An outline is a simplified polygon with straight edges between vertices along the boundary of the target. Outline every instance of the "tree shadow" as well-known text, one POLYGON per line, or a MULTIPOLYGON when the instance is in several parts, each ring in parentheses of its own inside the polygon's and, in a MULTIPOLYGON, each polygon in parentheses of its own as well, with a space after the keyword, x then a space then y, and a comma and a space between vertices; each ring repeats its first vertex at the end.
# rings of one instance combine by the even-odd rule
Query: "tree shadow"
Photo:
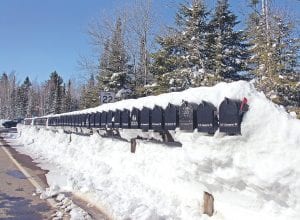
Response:
POLYGON ((1 192, 0 193, 0 210, 2 209, 1 213, 5 213, 5 216, 0 216, 1 219, 14 220, 25 220, 23 219, 38 220, 45 219, 45 217, 46 213, 50 211, 51 209, 49 205, 48 204, 44 202, 41 204, 34 205, 32 204, 32 200, 23 198, 24 197, 19 197, 11 196, 5 193, 1 192))

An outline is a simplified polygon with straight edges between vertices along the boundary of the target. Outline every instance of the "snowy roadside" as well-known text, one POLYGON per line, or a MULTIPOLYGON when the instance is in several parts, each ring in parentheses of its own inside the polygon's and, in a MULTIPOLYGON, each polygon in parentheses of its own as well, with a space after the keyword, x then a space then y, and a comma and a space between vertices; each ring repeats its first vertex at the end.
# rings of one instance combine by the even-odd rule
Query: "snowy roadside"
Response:
MULTIPOLYGON (((165 107, 168 102, 175 104, 181 103, 182 99, 198 103, 202 100, 209 101, 218 106, 225 96, 240 99, 246 96, 249 101, 250 108, 244 119, 242 126, 242 136, 225 136, 218 132, 213 136, 207 136, 196 132, 192 133, 183 133, 178 130, 173 134, 176 140, 182 143, 182 148, 171 148, 163 145, 140 140, 137 143, 137 149, 135 154, 130 154, 130 146, 128 142, 110 138, 103 138, 96 134, 88 137, 64 133, 62 129, 55 131, 27 126, 18 126, 20 134, 18 141, 24 145, 22 151, 30 155, 50 171, 47 177, 51 188, 63 192, 79 192, 88 194, 93 200, 104 208, 113 219, 208 219, 208 216, 202 214, 203 196, 204 191, 212 193, 215 198, 215 215, 209 219, 241 220, 264 219, 276 220, 291 219, 300 219, 300 121, 287 114, 284 109, 272 103, 261 93, 257 92, 251 84, 244 82, 236 82, 231 84, 222 83, 214 87, 191 89, 181 93, 167 94, 135 100, 135 105, 151 107, 155 104, 165 107)), ((133 100, 129 100, 97 108, 129 108, 134 105, 133 100)), ((132 136, 132 131, 123 130, 120 134, 124 137, 132 136)), ((94 108, 86 111, 95 111, 94 108)))
MULTIPOLYGON (((22 157, 22 155, 15 153, 8 148, 7 151, 15 161, 14 161, 17 165, 23 174, 28 178, 30 178, 30 181, 37 191, 31 195, 33 196, 37 196, 41 199, 47 201, 56 211, 52 216, 51 214, 51 219, 56 220, 62 219, 81 220, 91 220, 92 218, 88 213, 73 202, 70 194, 65 195, 55 188, 51 187, 47 188, 44 187, 48 184, 41 179, 37 173, 41 173, 43 170, 37 167, 25 158, 22 157), (16 160, 15 155, 19 155, 16 160), (26 168, 22 167, 25 166, 26 168)), ((9 131, 6 131, 0 134, 4 139, 6 143, 10 145, 10 148, 13 148, 18 151, 20 146, 21 145, 15 145, 16 143, 15 139, 17 138, 18 134, 14 133, 9 133, 9 131)))

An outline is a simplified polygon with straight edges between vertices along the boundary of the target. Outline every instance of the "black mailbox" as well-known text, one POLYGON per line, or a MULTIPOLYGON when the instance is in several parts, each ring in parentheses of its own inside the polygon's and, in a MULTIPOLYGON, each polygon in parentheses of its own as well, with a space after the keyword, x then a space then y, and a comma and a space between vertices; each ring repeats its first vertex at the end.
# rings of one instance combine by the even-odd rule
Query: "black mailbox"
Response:
POLYGON ((69 125, 68 122, 68 116, 64 116, 64 126, 68 126, 69 125))
POLYGON ((128 109, 124 109, 121 113, 121 127, 125 129, 131 128, 130 127, 130 111, 128 109))
POLYGON ((196 127, 197 122, 196 117, 196 113, 197 105, 193 103, 189 103, 185 101, 184 101, 182 105, 180 106, 179 111, 179 124, 180 130, 193 131, 196 127))
POLYGON ((90 118, 91 114, 85 114, 85 127, 86 127, 90 128, 91 126, 90 122, 90 118))
POLYGON ((151 123, 152 120, 150 119, 152 118, 151 114, 152 112, 150 108, 144 107, 143 107, 140 114, 140 128, 145 131, 147 131, 152 128, 151 123))
POLYGON ((80 116, 80 127, 84 127, 85 121, 85 116, 86 115, 82 114, 80 116))
POLYGON ((217 108, 212 104, 204 101, 198 106, 197 111, 197 127, 199 132, 203 132, 211 134, 214 134, 217 129, 218 125, 217 112, 217 108))
POLYGON ((68 115, 67 117, 66 115, 67 126, 71 126, 70 115, 68 115))
POLYGON ((103 111, 102 113, 101 111, 101 122, 100 127, 102 128, 106 128, 107 120, 107 112, 103 111))
POLYGON ((90 127, 93 128, 95 127, 95 119, 96 113, 90 113, 89 120, 90 127))
POLYGON ((172 104, 168 104, 168 105, 164 112, 165 112, 164 117, 165 115, 165 125, 164 123, 165 130, 175 130, 179 125, 179 110, 178 106, 176 106, 172 104))
POLYGON ((116 110, 114 116, 114 126, 113 124, 114 128, 121 128, 121 111, 120 110, 116 110))
POLYGON ((113 128, 114 120, 114 112, 113 111, 109 111, 107 114, 107 127, 109 128, 113 128))
POLYGON ((70 125, 73 126, 74 126, 75 120, 75 119, 74 115, 70 115, 70 125))
POLYGON ((81 127, 86 127, 86 114, 82 114, 81 117, 81 127))
POLYGON ((102 113, 99 112, 95 113, 95 126, 96 128, 100 128, 101 124, 101 114, 102 113))
POLYGON ((245 98, 243 101, 230 99, 229 98, 225 98, 222 102, 219 107, 219 126, 220 132, 223 132, 232 135, 237 134, 241 134, 241 125, 242 119, 244 112, 248 110, 247 100, 245 98))
POLYGON ((75 115, 74 118, 75 116, 75 122, 74 123, 75 127, 78 127, 79 125, 79 115, 75 115))
POLYGON ((160 131, 164 130, 164 121, 165 117, 164 115, 164 111, 161 107, 157 106, 156 105, 152 111, 152 120, 151 125, 152 123, 152 129, 155 131, 160 131))
POLYGON ((133 108, 131 112, 130 119, 131 126, 129 126, 133 129, 139 129, 140 127, 140 110, 136 108, 133 108))

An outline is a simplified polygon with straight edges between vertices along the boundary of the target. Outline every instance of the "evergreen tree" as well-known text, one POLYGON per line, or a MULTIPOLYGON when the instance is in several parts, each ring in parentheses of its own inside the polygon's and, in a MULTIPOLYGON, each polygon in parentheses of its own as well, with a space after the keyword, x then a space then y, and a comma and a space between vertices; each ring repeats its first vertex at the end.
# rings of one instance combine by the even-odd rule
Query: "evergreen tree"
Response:
POLYGON ((240 79, 239 72, 248 70, 247 65, 247 60, 249 56, 248 46, 245 42, 245 37, 243 31, 234 31, 235 27, 238 23, 237 18, 229 9, 229 5, 228 0, 218 0, 212 19, 210 22, 211 29, 210 36, 211 47, 212 49, 211 69, 219 79, 225 78, 234 79, 240 79))
POLYGON ((46 84, 47 90, 47 94, 46 101, 47 105, 46 114, 58 114, 62 112, 62 108, 63 88, 62 83, 63 85, 63 80, 58 74, 55 70, 52 74, 51 72, 50 78, 47 82, 46 84))
POLYGON ((73 110, 72 101, 71 86, 71 80, 68 81, 67 89, 65 93, 66 94, 65 97, 65 112, 69 112, 73 110))
POLYGON ((119 98, 127 97, 132 91, 132 87, 131 82, 133 73, 132 72, 128 65, 128 57, 125 49, 123 37, 122 23, 121 18, 117 19, 115 30, 113 32, 111 40, 106 42, 104 46, 104 50, 102 56, 100 60, 100 73, 98 78, 99 82, 99 89, 103 91, 114 91, 117 95, 122 93, 119 98))
POLYGON ((250 15, 248 21, 248 30, 247 32, 249 40, 252 45, 251 50, 252 55, 249 61, 251 64, 253 73, 257 76, 257 87, 261 90, 274 101, 285 106, 291 105, 296 106, 300 105, 299 96, 300 87, 297 68, 299 57, 299 38, 296 38, 294 34, 294 27, 293 22, 289 20, 279 11, 274 12, 269 5, 265 5, 260 13, 258 2, 253 2, 251 4, 253 11, 250 15))
POLYGON ((29 100, 30 90, 32 85, 30 81, 29 77, 26 77, 23 83, 17 90, 17 116, 20 117, 30 117, 32 116, 28 114, 29 100))
POLYGON ((181 54, 183 54, 183 49, 180 44, 179 39, 180 33, 173 29, 169 29, 169 33, 165 36, 161 36, 157 37, 157 42, 160 46, 160 49, 156 52, 152 54, 153 62, 151 66, 151 70, 156 78, 166 73, 172 72, 173 71, 179 68, 182 68, 184 60, 181 54))
POLYGON ((158 85, 156 88, 156 93, 159 93, 167 91, 182 90, 193 86, 197 86, 201 85, 204 78, 209 73, 210 59, 211 55, 210 52, 209 37, 208 39, 210 27, 207 23, 207 17, 209 13, 207 11, 203 0, 193 0, 191 6, 187 4, 181 4, 178 12, 176 15, 176 20, 177 28, 169 28, 169 33, 163 37, 159 37, 157 41, 161 47, 158 52, 153 54, 153 60, 152 71, 156 74, 158 85))
POLYGON ((209 27, 207 23, 207 17, 209 13, 207 11, 203 0, 193 0, 191 6, 185 4, 181 4, 180 8, 176 16, 176 22, 178 26, 181 33, 181 43, 183 48, 182 50, 183 54, 182 54, 185 59, 185 63, 183 67, 190 67, 194 68, 195 66, 199 69, 203 69, 204 73, 208 68, 208 62, 209 56, 208 51, 209 48, 207 36, 208 36, 209 27))
POLYGON ((82 91, 81 99, 80 101, 80 105, 81 109, 89 108, 98 106, 99 104, 99 96, 98 91, 94 77, 94 76, 92 73, 87 84, 83 86, 82 91))

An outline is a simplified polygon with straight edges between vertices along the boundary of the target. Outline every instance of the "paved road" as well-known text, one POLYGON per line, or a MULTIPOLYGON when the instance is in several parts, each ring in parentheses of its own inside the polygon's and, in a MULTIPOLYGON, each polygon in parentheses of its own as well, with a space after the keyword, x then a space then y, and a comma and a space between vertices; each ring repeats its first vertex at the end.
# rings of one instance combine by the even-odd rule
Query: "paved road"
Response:
MULTIPOLYGON (((30 159, 23 155, 19 154, 7 145, 5 141, 0 136, 0 219, 21 220, 51 219, 51 215, 53 215, 56 211, 47 201, 39 199, 39 197, 34 195, 36 189, 25 175, 20 170, 14 162, 10 158, 7 153, 8 152, 15 157, 18 158, 30 159)), ((32 171, 31 173, 42 176, 41 170, 39 170, 34 167, 27 167, 32 171)), ((1 129, 0 133, 6 132, 8 130, 1 129)), ((35 178, 34 174, 31 178, 35 178)))
MULTIPOLYGON (((5 142, 10 138, 3 138, 3 137, 17 132, 15 128, 7 129, 0 128, 0 219, 21 220, 52 219, 51 216, 59 209, 53 208, 55 205, 53 200, 49 201, 52 205, 46 201, 41 199, 37 196, 33 196, 36 190, 36 187, 40 187, 44 189, 48 187, 47 181, 45 175, 49 171, 43 170, 32 161, 32 158, 26 155, 22 154, 15 150, 21 146, 5 142)), ((109 220, 111 219, 95 206, 91 205, 90 201, 69 193, 70 194, 64 194, 74 202, 77 205, 87 211, 93 219, 105 220, 109 220)), ((69 216, 66 212, 63 219, 69 219, 69 216)))

